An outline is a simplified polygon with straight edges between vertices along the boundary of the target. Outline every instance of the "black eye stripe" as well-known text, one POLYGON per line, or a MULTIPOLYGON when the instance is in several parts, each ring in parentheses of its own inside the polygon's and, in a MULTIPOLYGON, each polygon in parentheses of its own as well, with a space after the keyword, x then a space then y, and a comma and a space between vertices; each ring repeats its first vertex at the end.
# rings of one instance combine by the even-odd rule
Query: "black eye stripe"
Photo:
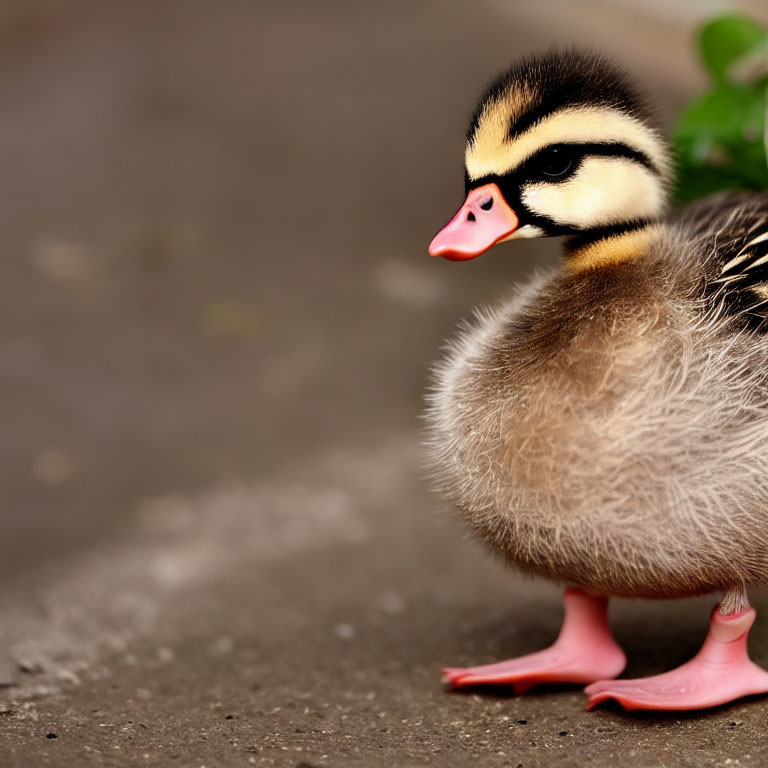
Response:
POLYGON ((568 153, 574 158, 576 166, 588 157, 623 157, 634 161, 644 166, 657 175, 661 174, 649 157, 644 153, 619 142, 587 143, 578 143, 574 142, 549 145, 540 149, 533 155, 524 161, 522 165, 512 171, 514 175, 522 179, 528 175, 539 166, 543 159, 553 149, 558 149, 568 153))
POLYGON ((465 168, 465 193, 472 189, 493 181, 500 183, 502 179, 505 187, 518 186, 534 178, 551 183, 566 181, 577 171, 584 159, 591 157, 623 157, 638 163, 656 175, 662 176, 661 172, 646 154, 625 144, 616 142, 565 142, 545 146, 538 150, 518 167, 501 176, 490 174, 477 179, 470 179, 465 168), (537 170, 545 153, 554 148, 568 150, 574 161, 569 173, 560 177, 544 175, 537 170))

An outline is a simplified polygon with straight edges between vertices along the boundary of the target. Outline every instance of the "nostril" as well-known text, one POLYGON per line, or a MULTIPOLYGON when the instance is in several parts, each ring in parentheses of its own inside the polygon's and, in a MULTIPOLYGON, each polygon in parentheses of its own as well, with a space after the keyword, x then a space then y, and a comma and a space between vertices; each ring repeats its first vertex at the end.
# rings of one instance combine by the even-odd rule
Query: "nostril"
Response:
POLYGON ((489 198, 485 200, 480 204, 480 208, 486 211, 490 210, 492 208, 493 204, 493 199, 494 198, 490 197, 489 198))
POLYGON ((476 220, 476 218, 473 212, 470 211, 467 216, 467 221, 471 222, 475 222, 476 220))

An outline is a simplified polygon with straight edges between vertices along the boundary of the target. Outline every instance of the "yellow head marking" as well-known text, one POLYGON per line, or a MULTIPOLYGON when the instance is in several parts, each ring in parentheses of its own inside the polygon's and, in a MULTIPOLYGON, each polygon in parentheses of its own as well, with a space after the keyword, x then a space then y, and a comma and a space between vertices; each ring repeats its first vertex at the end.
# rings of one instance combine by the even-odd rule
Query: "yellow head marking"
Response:
POLYGON ((481 154, 484 148, 492 153, 506 145, 510 125, 532 107, 536 99, 536 94, 525 82, 511 88, 502 96, 486 103, 480 115, 474 137, 467 149, 467 157, 470 151, 470 147, 480 146, 481 154))
POLYGON ((621 111, 607 107, 574 106, 553 113, 512 139, 508 137, 510 123, 515 117, 518 101, 502 99, 488 105, 481 115, 476 132, 465 153, 465 165, 470 179, 474 180, 487 175, 502 175, 513 170, 545 146, 557 143, 601 143, 612 142, 625 144, 647 155, 665 178, 671 173, 670 160, 657 133, 637 119, 621 111))

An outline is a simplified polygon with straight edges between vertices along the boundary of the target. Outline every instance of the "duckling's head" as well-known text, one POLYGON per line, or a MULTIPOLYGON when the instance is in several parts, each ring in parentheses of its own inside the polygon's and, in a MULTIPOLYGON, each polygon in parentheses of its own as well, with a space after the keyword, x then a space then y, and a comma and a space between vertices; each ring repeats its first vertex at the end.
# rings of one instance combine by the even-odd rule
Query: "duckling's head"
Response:
POLYGON ((430 254, 460 261, 476 257, 499 242, 519 238, 561 235, 572 236, 581 244, 647 227, 664 212, 672 167, 668 147, 649 109, 621 72, 603 57, 588 52, 556 51, 524 60, 490 84, 480 101, 469 126, 465 158, 466 199, 457 214, 436 236, 429 247, 430 254))

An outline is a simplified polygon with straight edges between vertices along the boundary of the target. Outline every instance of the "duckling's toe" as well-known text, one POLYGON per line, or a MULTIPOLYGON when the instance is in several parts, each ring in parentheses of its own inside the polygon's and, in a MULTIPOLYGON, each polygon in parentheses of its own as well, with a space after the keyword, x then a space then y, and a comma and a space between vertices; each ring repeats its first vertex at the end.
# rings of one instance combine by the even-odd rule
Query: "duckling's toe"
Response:
POLYGON ((602 646, 596 654, 590 649, 561 643, 536 653, 503 662, 470 668, 447 668, 443 670, 444 680, 453 688, 480 685, 496 685, 513 686, 516 693, 522 694, 535 685, 565 683, 582 684, 619 674, 625 665, 625 655, 618 646, 602 646))
POLYGON ((627 710, 669 710, 676 711, 705 709, 717 706, 751 695, 768 692, 768 674, 750 662, 737 668, 719 669, 711 668, 700 662, 690 662, 675 670, 653 677, 631 680, 613 680, 596 682, 585 689, 589 699, 585 709, 590 710, 611 698, 627 710))
POLYGON ((516 693, 523 693, 535 685, 559 683, 583 684, 616 676, 622 672, 626 662, 625 654, 612 637, 606 618, 607 599, 592 597, 578 589, 568 589, 564 595, 565 619, 559 637, 553 645, 541 651, 503 662, 470 668, 447 668, 443 670, 444 680, 453 688, 477 685, 495 685, 514 686, 516 693))
POLYGON ((751 695, 768 693, 768 673, 749 660, 746 649, 747 635, 755 617, 754 609, 750 608, 732 616, 722 616, 715 610, 712 615, 709 634, 702 648, 694 658, 676 669, 656 676, 632 680, 606 680, 593 683, 585 689, 589 699, 585 709, 590 710, 611 698, 628 710, 640 709, 651 710, 694 710, 715 707, 751 695))

